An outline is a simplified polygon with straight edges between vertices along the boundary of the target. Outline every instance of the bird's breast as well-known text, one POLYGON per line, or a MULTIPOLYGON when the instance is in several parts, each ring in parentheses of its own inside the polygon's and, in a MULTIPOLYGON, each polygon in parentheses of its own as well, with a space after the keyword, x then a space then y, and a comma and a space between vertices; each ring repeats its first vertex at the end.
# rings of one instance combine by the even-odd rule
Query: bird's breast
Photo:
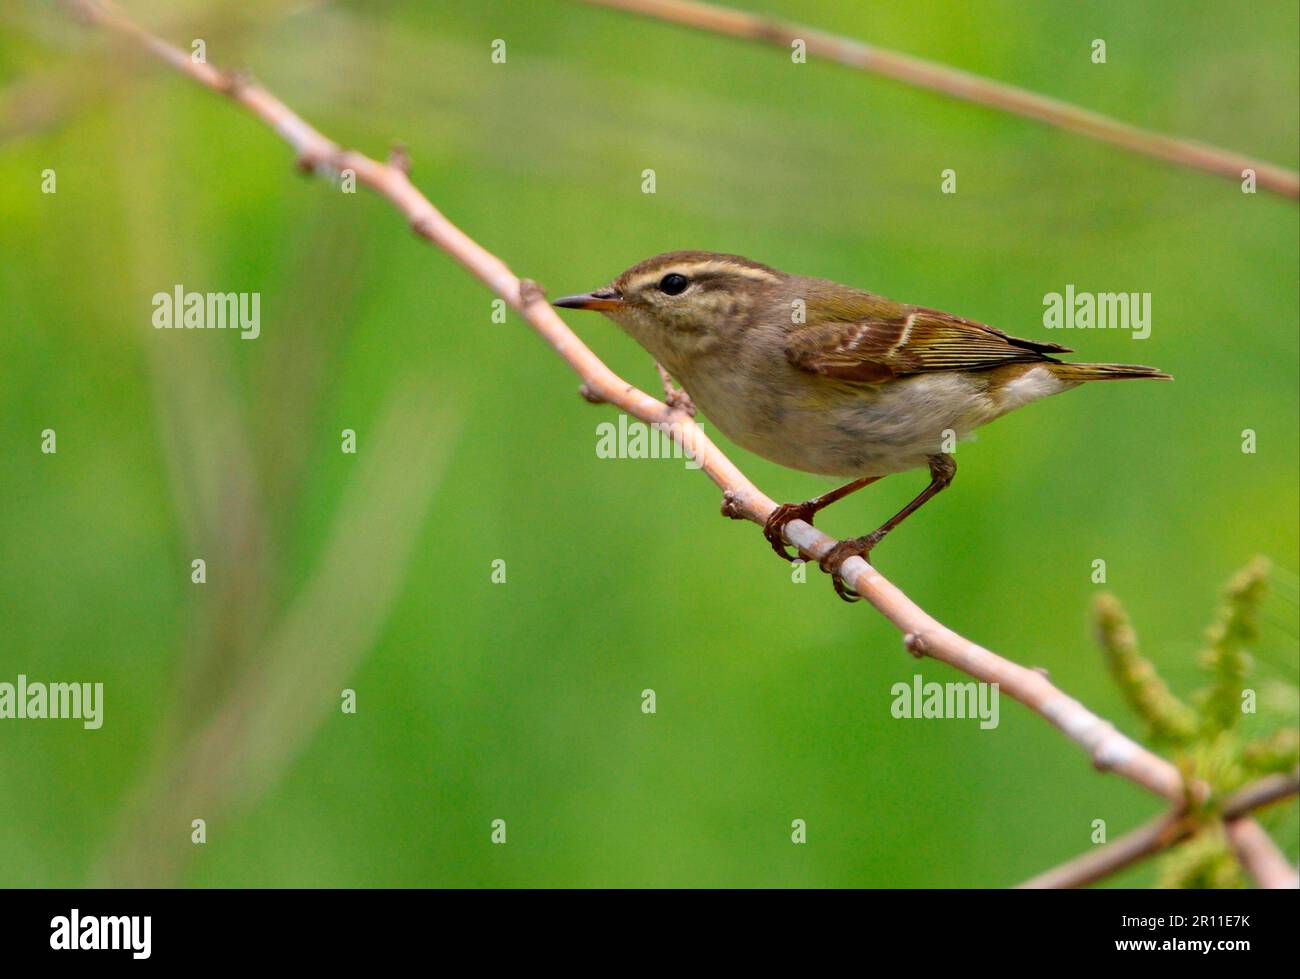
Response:
POLYGON ((759 378, 749 372, 688 372, 677 377, 705 416, 729 439, 765 458, 799 470, 832 476, 884 475, 926 466, 929 456, 952 450, 954 442, 1001 413, 988 392, 987 382, 978 375, 950 373, 923 374, 876 385, 839 385, 791 368, 759 378))

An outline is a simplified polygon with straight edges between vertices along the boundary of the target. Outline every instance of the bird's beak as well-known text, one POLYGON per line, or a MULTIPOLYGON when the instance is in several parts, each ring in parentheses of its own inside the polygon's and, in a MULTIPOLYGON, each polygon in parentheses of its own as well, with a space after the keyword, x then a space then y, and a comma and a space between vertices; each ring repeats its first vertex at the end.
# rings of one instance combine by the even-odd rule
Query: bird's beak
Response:
POLYGON ((624 300, 613 288, 604 288, 585 294, 581 294, 563 297, 552 301, 554 306, 564 308, 603 311, 610 311, 622 308, 625 304, 624 300))

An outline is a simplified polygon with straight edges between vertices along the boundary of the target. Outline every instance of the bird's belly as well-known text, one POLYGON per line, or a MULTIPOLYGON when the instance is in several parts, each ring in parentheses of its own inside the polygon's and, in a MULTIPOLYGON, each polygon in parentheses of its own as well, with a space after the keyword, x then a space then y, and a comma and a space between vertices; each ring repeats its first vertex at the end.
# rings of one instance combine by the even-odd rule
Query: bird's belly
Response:
POLYGON ((707 381, 696 390, 688 384, 688 390, 702 411, 723 433, 743 447, 777 463, 805 471, 834 476, 884 475, 925 467, 930 456, 954 450, 956 441, 1000 413, 987 392, 987 383, 977 375, 934 373, 914 376, 883 385, 830 388, 824 380, 796 378, 785 391, 746 392, 747 397, 726 396, 707 381))

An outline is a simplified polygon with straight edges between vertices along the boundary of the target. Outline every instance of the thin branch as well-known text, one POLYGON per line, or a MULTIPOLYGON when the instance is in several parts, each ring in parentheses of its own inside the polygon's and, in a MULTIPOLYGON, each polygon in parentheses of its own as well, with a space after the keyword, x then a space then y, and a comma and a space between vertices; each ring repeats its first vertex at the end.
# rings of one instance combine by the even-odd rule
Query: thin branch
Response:
POLYGON ((788 50, 797 39, 805 42, 807 53, 857 69, 1052 125, 1177 165, 1241 180, 1246 169, 1255 171, 1258 186, 1294 199, 1300 198, 1300 173, 1209 145, 1158 134, 1061 101, 928 60, 763 15, 690 0, 584 0, 590 4, 622 10, 725 35, 770 43, 788 50))
POLYGON ((1295 889, 1300 886, 1296 871, 1288 862, 1273 840, 1255 820, 1246 818, 1227 822, 1226 827, 1227 834, 1239 861, 1260 887, 1271 889, 1295 889))
MULTIPOLYGON (((776 506, 713 443, 682 407, 669 407, 617 376, 563 323, 534 281, 518 279, 508 267, 448 220, 410 181, 403 165, 383 164, 355 151, 344 150, 301 119, 268 91, 248 80, 192 60, 185 52, 155 37, 128 20, 110 0, 75 0, 75 6, 93 23, 131 39, 173 67, 215 92, 227 95, 264 122, 293 148, 304 171, 332 175, 350 169, 358 182, 380 194, 398 209, 417 234, 443 250, 520 314, 582 378, 582 394, 589 400, 605 401, 646 422, 661 424, 724 492, 723 513, 762 524, 776 506)), ((981 681, 999 684, 999 690, 1043 716, 1088 753, 1097 769, 1112 771, 1171 801, 1182 803, 1188 791, 1177 768, 1124 735, 1053 685, 1042 672, 1019 665, 981 647, 939 623, 860 557, 850 557, 838 567, 841 578, 903 632, 906 648, 916 656, 929 655, 981 681)), ((816 559, 828 552, 837 542, 804 521, 791 521, 784 531, 788 541, 816 559)))
POLYGON ((1136 863, 1184 838, 1191 829, 1179 809, 1163 814, 1125 835, 1041 874, 1018 885, 1022 889, 1052 889, 1081 887, 1093 883, 1136 863))
POLYGON ((1275 774, 1257 780, 1232 793, 1224 802, 1221 811, 1223 818, 1230 819, 1240 816, 1257 809, 1300 794, 1300 769, 1287 774, 1275 774))
MULTIPOLYGON (((1173 846, 1191 835, 1198 825, 1194 817, 1188 815, 1185 807, 1179 806, 1129 833, 1020 884, 1025 889, 1074 888, 1096 882, 1155 853, 1173 846)), ((1260 779, 1229 795, 1222 803, 1219 814, 1227 823, 1230 835, 1235 825, 1249 852, 1245 857, 1238 845, 1238 857, 1262 886, 1274 886, 1263 881, 1278 879, 1277 857, 1270 857, 1258 839, 1259 834, 1268 835, 1247 815, 1255 810, 1289 798, 1300 792, 1300 773, 1294 772, 1289 775, 1275 775, 1260 779), (1246 861, 1257 857, 1259 865, 1258 869, 1246 861), (1248 822, 1256 829, 1241 828, 1248 822)))

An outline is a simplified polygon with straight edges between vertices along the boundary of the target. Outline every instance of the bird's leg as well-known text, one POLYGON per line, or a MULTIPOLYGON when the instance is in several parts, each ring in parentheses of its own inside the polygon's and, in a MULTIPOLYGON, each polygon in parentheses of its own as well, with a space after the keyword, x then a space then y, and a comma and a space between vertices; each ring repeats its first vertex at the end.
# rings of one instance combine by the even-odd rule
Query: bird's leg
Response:
POLYGON ((851 556, 867 557, 875 546, 894 528, 952 482, 956 471, 955 460, 949 455, 935 455, 929 457, 931 480, 928 486, 902 509, 873 532, 862 537, 842 541, 834 546, 819 562, 821 569, 831 574, 836 593, 844 600, 850 602, 858 600, 859 596, 846 587, 837 570, 841 563, 851 556))
POLYGON ((829 505, 881 478, 877 476, 867 476, 858 479, 816 498, 797 504, 780 504, 769 516, 765 522, 763 531, 764 535, 776 553, 785 559, 793 562, 799 555, 792 556, 787 552, 783 536, 784 526, 796 518, 811 524, 814 516, 817 512, 829 505))
POLYGON ((660 376, 663 386, 666 404, 671 408, 681 408, 691 417, 695 417, 697 410, 689 394, 683 389, 676 387, 672 377, 664 367, 656 362, 656 368, 660 376))

